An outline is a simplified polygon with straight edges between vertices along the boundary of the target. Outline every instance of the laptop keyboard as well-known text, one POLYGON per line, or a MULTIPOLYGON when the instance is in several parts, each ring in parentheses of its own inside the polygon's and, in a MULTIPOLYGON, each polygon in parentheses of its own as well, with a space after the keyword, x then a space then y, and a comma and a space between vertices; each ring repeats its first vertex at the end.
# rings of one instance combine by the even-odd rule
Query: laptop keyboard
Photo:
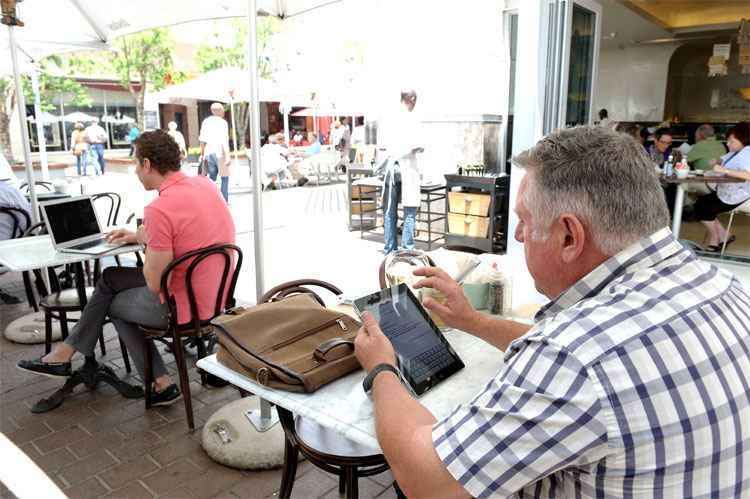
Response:
POLYGON ((98 246, 104 246, 105 244, 105 240, 104 238, 100 238, 89 242, 79 244, 71 247, 71 249, 75 249, 80 250, 92 248, 98 246))

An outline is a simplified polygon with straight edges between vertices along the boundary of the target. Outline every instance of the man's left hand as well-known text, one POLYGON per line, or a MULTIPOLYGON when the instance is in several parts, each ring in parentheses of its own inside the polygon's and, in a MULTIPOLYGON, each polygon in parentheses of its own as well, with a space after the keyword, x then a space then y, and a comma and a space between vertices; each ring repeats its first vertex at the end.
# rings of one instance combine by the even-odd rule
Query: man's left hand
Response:
POLYGON ((370 372, 377 364, 386 363, 396 366, 396 358, 394 349, 390 341, 383 333, 374 317, 368 312, 362 313, 363 326, 359 331, 355 339, 355 355, 366 372, 370 372))
POLYGON ((713 170, 720 173, 726 173, 727 169, 721 165, 720 164, 716 164, 715 166, 714 164, 713 170))

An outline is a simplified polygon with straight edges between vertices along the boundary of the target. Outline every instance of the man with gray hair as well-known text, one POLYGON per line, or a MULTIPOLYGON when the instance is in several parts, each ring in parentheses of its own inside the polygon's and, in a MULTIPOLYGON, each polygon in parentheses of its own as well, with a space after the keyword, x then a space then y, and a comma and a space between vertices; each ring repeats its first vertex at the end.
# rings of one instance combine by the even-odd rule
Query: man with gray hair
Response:
POLYGON ((716 139, 714 128, 708 124, 703 124, 698 127, 695 132, 695 144, 690 150, 687 155, 687 160, 691 167, 698 170, 709 171, 712 169, 711 160, 716 160, 727 153, 724 145, 716 139))
POLYGON ((440 269, 422 268, 413 273, 426 277, 414 286, 435 288, 447 296, 444 303, 425 299, 425 306, 440 316, 448 325, 479 337, 504 356, 504 365, 473 400, 439 421, 401 386, 392 345, 371 315, 366 314, 354 345, 358 360, 371 375, 378 441, 401 489, 409 497, 698 497, 738 497, 748 490, 747 442, 750 437, 750 298, 734 276, 700 260, 676 240, 668 228, 668 211, 652 164, 640 145, 627 136, 599 127, 578 127, 554 132, 514 160, 528 172, 522 180, 515 209, 520 220, 514 237, 524 245, 526 263, 538 289, 551 300, 537 314, 533 328, 473 311, 459 286, 440 269))
POLYGON ((200 166, 202 174, 207 174, 214 183, 219 175, 221 179, 221 193, 225 201, 228 201, 229 167, 229 129, 228 124, 224 117, 224 107, 221 103, 215 102, 210 107, 212 115, 204 119, 201 125, 199 137, 201 149, 200 166), (206 171, 203 170, 205 164, 206 171))

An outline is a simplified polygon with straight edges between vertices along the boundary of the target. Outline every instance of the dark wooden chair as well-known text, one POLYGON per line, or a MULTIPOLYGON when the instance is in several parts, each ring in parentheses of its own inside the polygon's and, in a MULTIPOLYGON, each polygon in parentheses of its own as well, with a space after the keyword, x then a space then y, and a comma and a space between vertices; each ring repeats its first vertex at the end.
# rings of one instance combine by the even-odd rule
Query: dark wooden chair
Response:
MULTIPOLYGON (((54 192, 54 187, 51 182, 41 181, 35 181, 34 183, 35 187, 40 187, 44 188, 48 192, 54 192)), ((23 182, 19 185, 19 189, 22 193, 26 194, 30 191, 28 182, 23 182)))
MULTIPOLYGON (((300 452, 315 466, 339 477, 339 493, 351 499, 358 499, 358 478, 380 474, 390 468, 383 455, 349 440, 332 430, 317 424, 308 418, 296 416, 282 407, 276 406, 285 435, 285 452, 281 486, 279 494, 280 499, 287 499, 291 496, 300 452)), ((341 295, 341 289, 327 282, 314 279, 303 279, 288 282, 272 288, 262 298, 261 303, 273 302, 293 295, 305 293, 315 298, 322 305, 326 304, 318 292, 325 291, 335 296, 341 295)), ((399 497, 404 497, 395 481, 394 487, 399 497)))
MULTIPOLYGON (((191 431, 195 427, 184 346, 186 340, 195 341, 199 359, 207 355, 207 342, 211 342, 215 336, 210 321, 228 309, 234 307, 235 302, 234 293, 243 258, 241 249, 235 245, 225 244, 211 246, 189 252, 171 262, 164 271, 161 278, 161 294, 165 297, 168 308, 168 326, 163 329, 141 326, 144 336, 145 347, 144 372, 144 384, 146 408, 151 408, 152 385, 153 383, 151 342, 155 340, 166 344, 174 354, 179 376, 180 386, 184 401, 188 424, 191 431), (223 266, 215 292, 214 307, 211 316, 200 319, 193 283, 193 275, 197 269, 210 258, 221 259, 223 266), (184 277, 190 311, 190 322, 178 325, 176 300, 168 285, 177 267, 184 269, 184 277)), ((206 373, 201 371, 201 382, 205 386, 207 378, 206 373)))

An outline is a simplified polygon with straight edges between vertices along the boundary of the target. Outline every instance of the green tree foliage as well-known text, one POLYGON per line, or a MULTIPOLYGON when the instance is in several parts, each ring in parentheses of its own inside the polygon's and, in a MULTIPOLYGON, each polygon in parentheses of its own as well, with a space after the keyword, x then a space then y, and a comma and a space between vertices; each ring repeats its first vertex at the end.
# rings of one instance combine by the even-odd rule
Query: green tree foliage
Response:
MULTIPOLYGON (((247 69, 247 21, 240 19, 234 19, 229 24, 229 28, 233 35, 229 44, 203 44, 199 46, 196 55, 196 63, 199 70, 205 72, 225 67, 230 67, 247 69)), ((263 18, 258 21, 257 39, 258 43, 258 58, 257 65, 260 78, 270 78, 273 72, 272 60, 265 54, 272 36, 279 30, 279 20, 275 18, 263 18)), ((237 103, 234 108, 237 137, 241 148, 244 143, 244 138, 249 125, 250 116, 248 103, 237 103)), ((215 38, 220 38, 220 30, 226 28, 226 23, 215 23, 215 38)))
POLYGON ((183 78, 183 75, 174 74, 172 56, 173 42, 169 30, 165 28, 159 28, 123 37, 116 41, 114 50, 110 54, 110 62, 119 79, 122 86, 130 92, 136 102, 137 121, 141 130, 145 129, 144 110, 144 103, 147 84, 158 90, 162 88, 167 84, 183 78))
MULTIPOLYGON (((64 93, 66 103, 75 106, 91 106, 91 100, 85 88, 72 78, 76 71, 78 60, 74 58, 63 59, 57 56, 50 56, 40 62, 39 85, 41 105, 43 111, 50 111, 56 108, 52 101, 64 93), (69 61, 75 61, 72 66, 69 61)), ((24 90, 24 95, 27 105, 32 105, 35 101, 30 77, 25 76, 21 79, 24 90)))

